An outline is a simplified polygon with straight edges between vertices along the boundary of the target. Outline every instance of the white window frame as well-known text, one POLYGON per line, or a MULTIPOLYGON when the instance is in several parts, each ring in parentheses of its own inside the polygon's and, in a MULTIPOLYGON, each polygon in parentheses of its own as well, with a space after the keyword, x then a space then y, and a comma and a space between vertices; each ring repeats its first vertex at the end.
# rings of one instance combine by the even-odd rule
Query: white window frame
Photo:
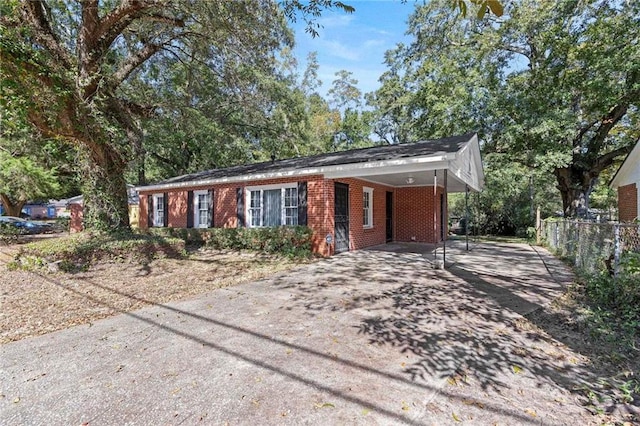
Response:
POLYGON ((164 227, 164 215, 168 214, 164 209, 164 193, 153 194, 153 227, 164 227), (159 213, 161 210, 163 214, 162 219, 159 218, 159 213))
POLYGON ((194 190, 193 193, 193 224, 194 228, 208 228, 211 221, 210 214, 211 216, 211 205, 212 201, 209 196, 209 190, 194 190), (207 210, 206 214, 207 218, 205 225, 200 223, 200 213, 199 196, 201 195, 205 195, 207 199, 207 210))
POLYGON ((363 228, 368 229, 373 228, 373 203, 374 189, 369 187, 363 187, 363 228), (368 207, 366 204, 366 199, 368 195, 368 207))
MULTIPOLYGON (((297 194, 298 187, 297 183, 287 183, 285 184, 264 185, 247 187, 245 189, 245 210, 246 224, 247 228, 265 227, 263 223, 263 209, 264 191, 275 190, 279 189, 281 192, 281 226, 296 226, 298 221, 296 215, 295 220, 295 224, 286 225, 286 212, 287 208, 293 208, 292 206, 287 207, 285 201, 286 189, 296 189, 296 201, 298 198, 299 194, 297 194), (251 195, 252 191, 259 192, 260 207, 251 208, 251 195), (253 212, 258 212, 258 225, 253 225, 253 212)), ((299 207, 296 202, 296 212, 299 207)))

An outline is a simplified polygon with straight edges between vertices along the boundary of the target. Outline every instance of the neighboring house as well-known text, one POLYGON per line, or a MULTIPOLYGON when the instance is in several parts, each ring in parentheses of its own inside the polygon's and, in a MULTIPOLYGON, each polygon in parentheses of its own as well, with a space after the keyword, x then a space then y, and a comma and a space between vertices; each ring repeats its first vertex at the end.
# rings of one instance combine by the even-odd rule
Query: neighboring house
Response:
MULTIPOLYGON (((22 208, 21 213, 33 219, 55 218, 55 212, 49 208, 49 204, 34 202, 27 202, 22 208)), ((4 208, 0 202, 0 215, 3 215, 5 213, 4 208)))
POLYGON ((630 222, 638 219, 640 215, 640 142, 637 142, 634 148, 628 155, 612 179, 610 184, 610 188, 617 189, 619 218, 620 222, 630 222))
MULTIPOLYGON (((70 211, 70 232, 79 232, 83 230, 83 195, 77 195, 79 196, 72 197, 66 200, 67 209, 70 211)), ((129 213, 129 217, 131 226, 138 227, 139 217, 139 198, 137 190, 135 189, 133 185, 127 184, 129 213)))
POLYGON ((308 225, 313 231, 313 251, 324 256, 394 241, 439 243, 447 234, 446 192, 480 191, 485 184, 477 134, 466 135, 406 144, 382 146, 210 170, 176 177, 152 185, 136 187, 140 194, 140 227, 206 228, 211 227, 259 227, 289 225, 308 225))

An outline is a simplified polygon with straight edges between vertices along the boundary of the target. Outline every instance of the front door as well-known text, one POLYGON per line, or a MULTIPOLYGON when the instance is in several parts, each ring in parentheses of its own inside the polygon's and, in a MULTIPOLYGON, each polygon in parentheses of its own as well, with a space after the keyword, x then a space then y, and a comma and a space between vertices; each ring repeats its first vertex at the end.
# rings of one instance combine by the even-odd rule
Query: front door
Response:
POLYGON ((335 189, 334 216, 335 228, 334 232, 335 236, 335 254, 349 250, 349 186, 341 183, 335 183, 335 189))
POLYGON ((393 192, 386 192, 386 242, 393 242, 393 192))

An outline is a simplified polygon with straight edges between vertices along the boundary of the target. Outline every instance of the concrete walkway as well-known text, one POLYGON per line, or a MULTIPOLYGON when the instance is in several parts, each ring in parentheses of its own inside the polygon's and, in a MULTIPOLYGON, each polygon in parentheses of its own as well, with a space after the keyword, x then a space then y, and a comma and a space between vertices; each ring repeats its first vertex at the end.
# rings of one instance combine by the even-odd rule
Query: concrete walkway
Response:
POLYGON ((458 247, 448 247, 446 270, 432 269, 430 248, 417 245, 390 244, 369 250, 347 253, 255 283, 219 290, 195 300, 152 307, 66 330, 0 346, 0 425, 247 424, 440 424, 543 424, 587 424, 592 420, 569 391, 588 367, 582 358, 524 319, 523 314, 546 306, 572 277, 563 266, 543 250, 519 244, 479 244, 469 253, 458 247))

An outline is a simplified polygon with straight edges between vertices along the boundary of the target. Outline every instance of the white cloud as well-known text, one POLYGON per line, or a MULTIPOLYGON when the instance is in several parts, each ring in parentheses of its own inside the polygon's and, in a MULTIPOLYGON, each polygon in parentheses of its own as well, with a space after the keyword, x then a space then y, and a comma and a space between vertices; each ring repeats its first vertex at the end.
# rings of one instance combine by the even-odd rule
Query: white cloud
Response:
POLYGON ((333 13, 323 16, 316 21, 321 25, 320 32, 322 31, 322 27, 325 28, 329 28, 348 27, 354 19, 354 15, 341 15, 333 13))
POLYGON ((369 39, 364 42, 363 45, 364 48, 369 49, 377 48, 385 46, 388 43, 384 40, 376 39, 369 39))
POLYGON ((359 51, 337 40, 331 40, 326 39, 322 40, 318 40, 317 42, 319 50, 323 51, 327 55, 350 61, 358 61, 361 57, 359 51))

